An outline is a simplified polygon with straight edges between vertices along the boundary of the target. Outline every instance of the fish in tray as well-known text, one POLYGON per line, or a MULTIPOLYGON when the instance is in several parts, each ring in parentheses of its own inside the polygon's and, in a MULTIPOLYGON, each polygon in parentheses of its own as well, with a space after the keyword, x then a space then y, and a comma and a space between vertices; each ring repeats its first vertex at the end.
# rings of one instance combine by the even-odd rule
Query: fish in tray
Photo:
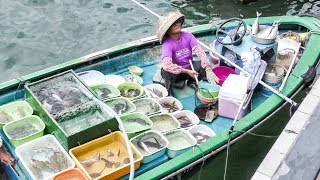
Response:
POLYGON ((126 89, 120 90, 121 96, 129 98, 133 98, 139 96, 141 92, 140 91, 139 89, 133 88, 129 88, 131 89, 126 89))
POLYGON ((146 88, 147 91, 150 96, 151 97, 155 98, 159 98, 164 97, 162 92, 159 90, 155 88, 150 89, 152 88, 146 88))
POLYGON ((96 178, 102 175, 103 171, 107 168, 113 168, 113 166, 116 168, 120 166, 121 164, 121 162, 112 161, 105 158, 101 158, 102 161, 104 161, 104 166, 102 170, 100 172, 96 173, 90 173, 90 176, 94 178, 96 178))
POLYGON ((90 166, 96 162, 100 160, 100 153, 98 153, 96 154, 90 158, 82 160, 81 162, 80 160, 80 163, 86 166, 90 166))
POLYGON ((141 140, 141 139, 137 141, 137 144, 138 148, 145 152, 148 152, 146 153, 151 154, 159 149, 161 149, 163 147, 158 140, 154 137, 150 137, 150 138, 143 140, 141 140))
POLYGON ((30 169, 37 178, 43 178, 45 172, 51 172, 56 173, 65 169, 68 167, 68 161, 66 157, 65 157, 63 153, 58 151, 50 152, 51 151, 48 147, 48 150, 45 149, 47 148, 42 148, 40 149, 39 150, 40 154, 45 155, 43 154, 46 150, 47 151, 47 152, 46 156, 40 158, 36 156, 34 156, 31 158, 30 169))
POLYGON ((8 123, 14 120, 13 117, 12 117, 8 114, 6 112, 0 111, 0 122, 3 123, 8 123))
POLYGON ((124 103, 119 103, 115 104, 113 110, 114 108, 114 111, 118 114, 122 114, 126 112, 129 108, 128 104, 125 100, 124 103))
POLYGON ((181 129, 182 128, 184 128, 192 126, 193 124, 190 119, 186 116, 181 116, 176 119, 179 121, 181 129))
POLYGON ((176 104, 175 105, 176 101, 174 101, 171 103, 167 102, 161 103, 161 106, 165 109, 170 113, 175 112, 175 111, 179 110, 179 108, 176 104))
POLYGON ((192 133, 192 135, 196 138, 197 142, 197 144, 199 144, 211 138, 212 137, 208 135, 200 132, 195 132, 197 133, 192 133))

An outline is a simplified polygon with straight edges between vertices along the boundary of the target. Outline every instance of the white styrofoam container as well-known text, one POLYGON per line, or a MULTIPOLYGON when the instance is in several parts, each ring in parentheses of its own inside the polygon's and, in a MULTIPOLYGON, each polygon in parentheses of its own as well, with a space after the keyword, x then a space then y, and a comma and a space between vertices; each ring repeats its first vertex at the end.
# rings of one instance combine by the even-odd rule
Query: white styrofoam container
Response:
POLYGON ((186 130, 182 129, 178 129, 164 133, 164 135, 167 139, 169 143, 167 149, 166 154, 167 154, 169 158, 173 158, 187 151, 196 145, 197 140, 186 130))
POLYGON ((137 148, 140 152, 140 148, 137 146, 137 142, 141 139, 142 139, 146 136, 153 134, 153 135, 160 143, 162 142, 164 146, 155 152, 151 154, 145 154, 145 152, 141 152, 141 153, 144 157, 143 158, 142 163, 147 163, 156 159, 160 157, 165 154, 168 144, 168 140, 158 131, 153 130, 149 130, 149 131, 144 132, 136 136, 129 140, 137 147, 137 148))
POLYGON ((164 113, 170 113, 172 114, 182 110, 183 108, 183 106, 179 100, 173 97, 169 96, 168 97, 164 97, 157 100, 162 107, 161 108, 161 112, 164 113), (162 103, 168 103, 173 104, 173 103, 177 106, 178 110, 171 112, 170 112, 165 108, 162 106, 162 103))
POLYGON ((180 128, 189 128, 195 125, 199 124, 200 121, 198 116, 194 113, 192 111, 186 110, 181 110, 183 111, 178 111, 178 112, 173 114, 173 115, 179 122, 180 126, 180 128), (186 127, 182 127, 182 125, 180 121, 179 121, 179 117, 183 117, 181 116, 185 116, 190 120, 191 124, 190 125, 186 127))
POLYGON ((147 96, 152 98, 157 99, 168 96, 168 92, 166 88, 160 84, 154 83, 152 84, 151 84, 144 86, 145 91, 147 96), (162 94, 162 96, 161 97, 156 95, 153 91, 155 90, 153 89, 159 90, 162 94))
POLYGON ((100 84, 105 84, 107 79, 106 79, 105 75, 98 71, 94 70, 88 70, 90 71, 85 71, 77 73, 77 74, 81 80, 85 82, 88 86, 92 86, 100 84))
MULTIPOLYGON (((241 103, 247 91, 248 79, 250 78, 234 74, 230 74, 225 81, 222 86, 219 93, 218 98, 218 114, 221 116, 233 119, 235 118, 236 114, 241 103)), ((240 119, 244 116, 246 115, 248 107, 249 106, 246 102, 240 113, 238 119, 240 119)))
MULTIPOLYGON (((52 179, 52 177, 64 170, 70 169, 75 167, 75 163, 71 158, 69 155, 58 141, 53 135, 46 135, 35 139, 17 147, 15 150, 15 152, 20 161, 32 179, 52 179), (55 152, 60 152, 62 153, 64 158, 66 158, 67 162, 67 168, 60 170, 62 171, 55 172, 50 172, 46 171, 42 176, 44 177, 42 178, 36 178, 38 177, 31 169, 32 159, 37 159, 39 162, 39 158, 41 158, 40 161, 48 161, 48 157, 40 153, 43 153, 42 149, 51 149, 55 152)), ((43 166, 39 171, 43 172, 45 170, 41 171, 43 166)))
MULTIPOLYGON (((189 129, 188 128, 188 132, 192 134, 192 136, 194 136, 197 141, 198 144, 200 144, 199 141, 202 141, 198 139, 197 140, 196 134, 199 133, 206 135, 207 135, 211 138, 217 134, 212 130, 212 129, 205 125, 201 124, 194 126, 189 129)), ((201 142, 207 141, 205 140, 201 140, 203 141, 201 142)))

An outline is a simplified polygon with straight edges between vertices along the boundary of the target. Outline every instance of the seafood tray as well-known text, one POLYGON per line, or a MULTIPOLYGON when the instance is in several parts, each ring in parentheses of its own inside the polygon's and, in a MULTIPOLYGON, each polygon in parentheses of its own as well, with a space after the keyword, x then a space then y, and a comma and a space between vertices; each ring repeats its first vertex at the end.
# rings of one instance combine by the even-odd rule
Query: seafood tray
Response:
POLYGON ((143 94, 144 93, 143 88, 140 84, 132 82, 126 82, 121 84, 117 87, 120 92, 120 95, 123 97, 125 97, 131 100, 140 98, 143 94))
POLYGON ((36 113, 44 122, 46 126, 45 133, 55 135, 66 150, 84 143, 109 133, 109 131, 118 130, 118 122, 110 115, 110 112, 105 111, 102 107, 101 103, 94 97, 93 93, 77 76, 72 70, 71 70, 25 85, 27 101, 34 109, 36 113))
POLYGON ((58 174, 53 177, 53 180, 87 180, 87 178, 85 174, 83 172, 77 168, 73 168, 62 172, 58 174))
POLYGON ((144 131, 150 129, 152 126, 153 128, 153 122, 145 115, 141 113, 136 112, 134 113, 128 114, 124 116, 121 118, 129 139, 139 134, 144 131))
POLYGON ((162 106, 161 112, 164 113, 175 113, 181 110, 182 110, 183 107, 180 101, 177 99, 173 97, 169 96, 170 97, 165 97, 158 99, 159 104, 162 106))
POLYGON ((180 125, 180 128, 188 128, 195 125, 199 123, 200 121, 197 115, 194 113, 188 110, 183 110, 178 112, 173 115, 178 121, 180 125))
POLYGON ((75 163, 53 135, 47 135, 28 142, 16 148, 15 151, 19 159, 32 179, 51 179, 52 177, 60 172, 74 167, 75 163))
POLYGON ((124 115, 135 111, 136 109, 136 107, 129 99, 121 97, 117 97, 119 98, 110 99, 112 100, 105 101, 105 105, 106 104, 110 107, 119 115, 124 115))
POLYGON ((114 86, 107 84, 98 84, 100 85, 90 86, 90 89, 101 99, 105 99, 103 100, 107 99, 114 98, 118 96, 120 96, 120 94, 119 90, 114 87, 114 86))
POLYGON ((38 116, 32 115, 7 124, 3 127, 3 130, 6 135, 13 146, 16 147, 27 142, 37 138, 43 136, 45 125, 41 119, 38 116))
POLYGON ((143 98, 133 101, 133 103, 136 107, 136 112, 140 112, 146 115, 150 115, 158 113, 162 112, 161 111, 161 107, 159 103, 155 100, 151 98, 143 98))
POLYGON ((125 76, 121 76, 125 79, 126 82, 133 82, 137 83, 141 85, 143 84, 143 80, 140 76, 134 75, 123 75, 125 76))
MULTIPOLYGON (((84 172, 89 179, 117 179, 129 173, 130 169, 129 158, 123 134, 119 130, 110 134, 94 140, 87 143, 74 148, 70 149, 69 153, 76 163, 76 166, 84 172)), ((139 168, 143 157, 141 153, 130 143, 133 152, 134 160, 134 168, 137 169, 139 168)))
POLYGON ((212 129, 205 125, 204 125, 200 124, 202 125, 197 125, 192 127, 189 129, 188 130, 197 141, 197 144, 200 144, 207 140, 216 135, 216 134, 212 129))
POLYGON ((153 123, 152 130, 156 130, 162 133, 168 131, 179 128, 180 126, 179 122, 178 121, 175 117, 170 114, 162 113, 163 114, 159 114, 153 115, 149 117, 150 119, 153 123))
POLYGON ((135 137, 130 140, 133 144, 139 150, 143 156, 142 164, 143 163, 147 163, 160 157, 165 154, 167 148, 168 142, 166 138, 160 133, 158 131, 150 130, 149 130, 135 137))
POLYGON ((163 86, 159 84, 151 84, 144 86, 144 90, 145 90, 147 96, 152 98, 157 99, 168 96, 168 92, 166 88, 163 86))
POLYGON ((16 101, 14 102, 0 106, 0 128, 2 129, 4 125, 8 123, 22 118, 33 114, 33 110, 31 106, 25 101, 16 101))
POLYGON ((167 139, 169 143, 166 152, 169 158, 173 158, 187 151, 193 147, 196 143, 197 142, 195 138, 187 131, 183 129, 178 129, 168 132, 167 131, 164 135, 167 139))

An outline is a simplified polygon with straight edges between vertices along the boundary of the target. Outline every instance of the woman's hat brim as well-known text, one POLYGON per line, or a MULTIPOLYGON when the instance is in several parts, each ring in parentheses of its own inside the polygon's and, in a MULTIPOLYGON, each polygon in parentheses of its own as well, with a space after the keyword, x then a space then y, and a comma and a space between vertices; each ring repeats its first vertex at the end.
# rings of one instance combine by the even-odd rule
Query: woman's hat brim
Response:
POLYGON ((169 29, 178 19, 182 18, 183 24, 184 20, 184 15, 177 11, 178 12, 171 13, 167 16, 160 17, 158 21, 158 27, 157 32, 156 34, 159 40, 160 44, 164 43, 163 42, 163 39, 166 33, 169 29))

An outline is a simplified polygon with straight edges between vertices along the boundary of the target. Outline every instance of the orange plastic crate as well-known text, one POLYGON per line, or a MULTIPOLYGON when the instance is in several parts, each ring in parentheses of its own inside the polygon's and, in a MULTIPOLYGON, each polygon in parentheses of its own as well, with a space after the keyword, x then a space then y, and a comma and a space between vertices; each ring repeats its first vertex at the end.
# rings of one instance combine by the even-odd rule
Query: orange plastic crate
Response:
POLYGON ((53 180, 86 180, 88 179, 84 173, 80 170, 77 168, 72 168, 74 169, 70 169, 62 172, 58 174, 54 177, 53 176, 53 180))

